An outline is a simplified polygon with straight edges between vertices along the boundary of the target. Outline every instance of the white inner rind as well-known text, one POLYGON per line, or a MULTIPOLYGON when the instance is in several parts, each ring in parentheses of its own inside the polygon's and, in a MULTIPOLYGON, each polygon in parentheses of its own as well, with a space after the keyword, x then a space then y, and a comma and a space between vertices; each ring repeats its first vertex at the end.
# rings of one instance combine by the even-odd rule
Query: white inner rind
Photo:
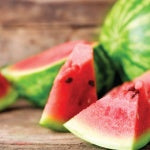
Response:
POLYGON ((111 149, 126 150, 131 150, 136 148, 137 149, 142 147, 148 143, 150 138, 150 130, 143 135, 137 140, 133 137, 135 136, 128 137, 130 136, 126 137, 121 136, 119 137, 111 136, 111 133, 110 135, 92 128, 86 124, 74 118, 64 124, 65 127, 74 134, 82 139, 83 139, 86 141, 99 146, 111 149))
POLYGON ((40 72, 49 68, 52 66, 54 66, 62 63, 67 59, 65 58, 63 59, 59 60, 61 61, 54 62, 44 66, 37 68, 35 68, 31 69, 31 67, 28 71, 27 69, 23 70, 11 69, 12 66, 2 69, 1 72, 4 76, 11 78, 15 77, 16 78, 17 77, 18 78, 22 76, 31 74, 35 73, 40 72))

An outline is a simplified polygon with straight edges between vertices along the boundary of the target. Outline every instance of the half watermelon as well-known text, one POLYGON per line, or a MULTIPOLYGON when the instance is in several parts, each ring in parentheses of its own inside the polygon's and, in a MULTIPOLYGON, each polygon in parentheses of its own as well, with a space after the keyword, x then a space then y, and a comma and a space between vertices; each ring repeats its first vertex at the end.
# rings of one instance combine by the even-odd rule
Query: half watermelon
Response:
POLYGON ((108 54, 112 59, 123 81, 129 80, 133 80, 135 77, 139 76, 146 71, 150 69, 150 58, 149 60, 150 52, 150 1, 148 0, 117 0, 116 3, 108 15, 103 26, 101 30, 100 37, 100 42, 108 54))
POLYGON ((16 101, 18 95, 17 93, 11 86, 8 82, 1 74, 0 72, 0 111, 1 111, 7 108, 11 105, 16 101))
POLYGON ((128 82, 114 89, 101 99, 87 108, 82 111, 77 115, 73 118, 64 124, 66 128, 79 137, 93 144, 107 148, 114 149, 127 150, 138 149, 142 147, 148 143, 150 139, 150 105, 149 101, 150 97, 150 86, 147 86, 149 84, 150 85, 150 80, 147 80, 148 75, 150 78, 150 71, 149 73, 139 78, 132 82, 128 82), (149 82, 147 85, 146 82, 149 82))
POLYGON ((66 130, 63 126, 64 121, 65 122, 81 111, 81 110, 85 108, 97 100, 96 89, 96 81, 94 67, 93 50, 91 46, 84 44, 80 44, 76 45, 73 51, 65 63, 60 70, 54 82, 54 84, 50 93, 50 95, 42 116, 40 123, 42 125, 58 131, 64 131, 66 130))
POLYGON ((64 64, 66 59, 72 51, 75 45, 81 43, 85 43, 93 46, 94 48, 94 60, 96 76, 96 82, 101 84, 97 84, 97 91, 99 95, 102 95, 112 87, 114 83, 115 72, 111 62, 110 61, 106 54, 101 47, 97 46, 92 43, 91 43, 84 41, 72 41, 54 47, 35 56, 29 58, 11 66, 7 67, 2 70, 3 75, 15 86, 21 96, 28 98, 31 102, 40 107, 44 107, 48 98, 49 92, 52 86, 54 80, 57 74, 62 65, 64 64))

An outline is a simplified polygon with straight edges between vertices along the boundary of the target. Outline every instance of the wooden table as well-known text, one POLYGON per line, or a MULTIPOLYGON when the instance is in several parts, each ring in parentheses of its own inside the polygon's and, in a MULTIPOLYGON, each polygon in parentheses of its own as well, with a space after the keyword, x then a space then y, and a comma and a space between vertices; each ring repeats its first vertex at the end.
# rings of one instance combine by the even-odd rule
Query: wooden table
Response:
MULTIPOLYGON (((9 109, 4 112, 0 113, 0 150, 105 150, 104 148, 98 147, 94 145, 87 143, 71 134, 72 133, 63 133, 55 132, 45 128, 41 127, 38 123, 42 113, 42 110, 38 109, 34 107, 26 101, 24 101, 20 99, 17 103, 9 109)), ((145 150, 150 150, 150 145, 149 145, 142 149, 145 150)))
MULTIPOLYGON (((97 40, 100 29, 99 27, 102 23, 106 14, 116 0, 1 0, 0 5, 0 67, 6 65, 17 62, 22 59, 44 50, 52 46, 63 42, 69 40, 81 39, 90 40, 97 40)), ((31 149, 41 150, 45 150, 49 149, 54 150, 98 150, 103 149, 87 143, 77 138, 73 135, 69 133, 60 133, 54 132, 48 129, 40 127, 38 124, 42 111, 42 110, 35 108, 26 102, 19 100, 17 104, 16 104, 8 110, 0 114, 0 150, 11 149, 15 150, 26 149, 33 150, 31 149)), ((143 149, 150 149, 150 147, 148 146, 143 149)))
POLYGON ((48 129, 42 127, 38 124, 40 117, 43 111, 32 106, 26 102, 22 100, 19 100, 18 103, 6 111, 0 114, 0 150, 11 149, 19 150, 22 149, 26 149, 33 150, 31 149, 48 150, 48 149, 55 150, 99 150, 99 148, 97 147, 84 142, 73 135, 69 133, 64 133, 54 132, 48 129))

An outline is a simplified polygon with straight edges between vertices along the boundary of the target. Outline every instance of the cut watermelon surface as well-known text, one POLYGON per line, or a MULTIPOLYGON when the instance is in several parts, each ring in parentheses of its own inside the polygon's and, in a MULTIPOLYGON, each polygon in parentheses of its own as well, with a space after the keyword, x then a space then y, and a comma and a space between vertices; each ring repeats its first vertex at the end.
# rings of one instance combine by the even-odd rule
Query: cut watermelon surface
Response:
POLYGON ((53 82, 60 68, 64 63, 66 58, 72 51, 74 47, 77 43, 88 43, 85 41, 71 41, 73 42, 68 42, 54 47, 50 49, 39 54, 24 60, 18 63, 8 67, 2 70, 3 75, 11 82, 12 82, 18 91, 20 95, 25 97, 29 99, 31 102, 40 107, 44 107, 48 97, 50 89, 51 89, 53 82))
POLYGON ((0 111, 4 110, 5 109, 11 105, 16 101, 18 95, 17 93, 11 86, 8 82, 1 74, 0 72, 0 111))
POLYGON ((149 72, 132 82, 127 82, 120 86, 115 88, 106 95, 101 99, 87 108, 82 111, 63 125, 74 134, 83 139, 89 142, 102 147, 113 149, 127 150, 138 149, 142 147, 148 143, 150 139, 150 118, 149 120, 150 112, 150 105, 149 101, 150 97, 150 87, 145 84, 150 81, 150 80, 147 80, 147 77, 150 76, 150 72, 149 72))
POLYGON ((63 126, 64 121, 65 122, 81 111, 81 110, 85 108, 97 100, 96 89, 96 81, 94 67, 93 51, 92 47, 86 44, 79 44, 77 45, 76 45, 73 51, 59 72, 54 82, 54 84, 50 93, 50 95, 42 116, 40 123, 42 125, 58 131, 66 131, 66 130, 63 126))
POLYGON ((112 65, 112 63, 103 49, 98 45, 84 41, 72 41, 54 47, 35 56, 26 59, 16 64, 7 67, 2 70, 2 74, 14 85, 20 95, 27 98, 31 102, 37 106, 42 107, 44 107, 47 101, 49 93, 53 84, 53 82, 61 67, 65 62, 67 58, 72 51, 76 44, 80 44, 80 43, 92 45, 94 53, 94 64, 96 76, 96 81, 97 91, 98 95, 102 95, 112 87, 114 83, 115 71, 112 65))

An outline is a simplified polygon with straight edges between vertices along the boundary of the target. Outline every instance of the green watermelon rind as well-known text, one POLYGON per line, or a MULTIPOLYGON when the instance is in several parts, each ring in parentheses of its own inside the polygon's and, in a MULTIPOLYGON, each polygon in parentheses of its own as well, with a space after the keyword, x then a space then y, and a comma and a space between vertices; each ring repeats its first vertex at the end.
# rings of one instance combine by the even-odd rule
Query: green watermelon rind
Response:
POLYGON ((126 0, 118 0, 108 15, 106 19, 102 28, 101 33, 99 37, 99 40, 105 49, 108 54, 112 59, 115 63, 115 65, 123 81, 131 80, 145 72, 146 70, 150 69, 149 65, 150 63, 149 55, 150 53, 149 48, 150 50, 149 31, 150 23, 149 19, 150 13, 150 4, 149 6, 150 1, 148 0, 139 1, 137 0, 131 0, 127 4, 126 0))
POLYGON ((9 90, 8 90, 6 95, 5 95, 1 98, 0 99, 0 111, 2 111, 9 107, 10 106, 14 103, 16 102, 18 95, 17 91, 14 89, 10 87, 9 90))
POLYGON ((41 119, 39 123, 41 126, 46 127, 58 132, 68 132, 68 131, 62 124, 64 123, 59 121, 61 120, 58 121, 54 119, 54 116, 53 118, 49 116, 48 118, 46 115, 42 115, 41 119))
POLYGON ((1 73, 11 80, 16 80, 16 81, 24 76, 25 76, 41 72, 47 70, 52 67, 55 66, 63 64, 65 62, 66 58, 64 58, 59 61, 53 62, 55 63, 50 63, 50 65, 43 66, 38 68, 26 70, 25 68, 25 70, 21 70, 13 68, 11 67, 13 66, 8 66, 4 68, 4 66, 1 70, 1 73))
POLYGON ((30 71, 31 70, 27 71, 19 72, 19 70, 17 71, 10 70, 9 67, 2 69, 2 73, 15 87, 20 95, 21 96, 29 99, 29 101, 39 107, 44 107, 49 95, 49 92, 53 84, 53 82, 56 76, 59 71, 60 67, 64 64, 65 60, 66 59, 61 59, 61 61, 56 62, 48 66, 37 69, 30 71))
POLYGON ((114 67, 113 63, 107 54, 103 49, 101 45, 97 44, 93 47, 94 51, 94 64, 95 70, 97 91, 98 95, 100 95, 100 96, 105 93, 113 87, 114 83, 115 75, 116 71, 114 67))
POLYGON ((64 126, 66 128, 72 133, 78 137, 90 143, 98 146, 107 148, 112 149, 130 150, 137 149, 141 148, 149 142, 150 136, 150 129, 142 135, 136 140, 135 141, 134 137, 128 138, 130 137, 126 137, 123 139, 121 139, 121 137, 116 138, 114 137, 109 136, 108 134, 106 135, 105 133, 101 134, 95 129, 80 121, 73 118, 72 119, 65 123, 64 126))

